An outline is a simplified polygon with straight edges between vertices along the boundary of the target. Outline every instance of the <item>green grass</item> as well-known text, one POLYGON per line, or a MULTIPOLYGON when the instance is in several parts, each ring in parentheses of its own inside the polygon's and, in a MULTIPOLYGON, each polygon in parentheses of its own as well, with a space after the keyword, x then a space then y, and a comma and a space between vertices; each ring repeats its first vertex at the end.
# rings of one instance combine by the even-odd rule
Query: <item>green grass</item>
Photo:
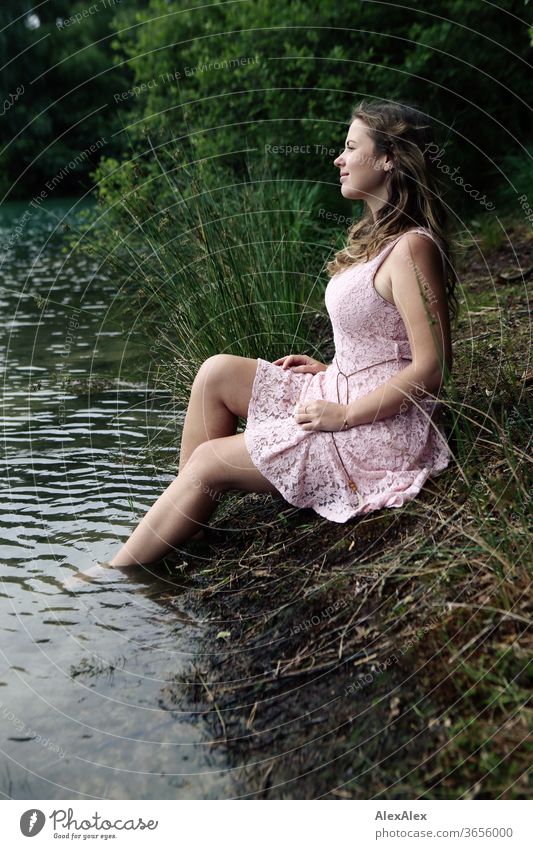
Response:
POLYGON ((323 294, 327 279, 322 270, 334 248, 318 216, 319 188, 271 174, 260 162, 239 181, 211 161, 193 161, 191 151, 175 146, 152 152, 162 166, 159 178, 143 177, 142 162, 124 173, 119 189, 107 194, 105 179, 99 187, 104 208, 71 237, 72 246, 81 238, 81 245, 101 259, 103 269, 117 283, 116 311, 129 326, 141 327, 151 343, 150 352, 160 365, 159 383, 171 391, 177 403, 186 404, 192 380, 202 362, 213 353, 227 353, 275 360, 281 352, 300 352, 304 346, 311 355, 320 358, 324 344, 309 348, 309 328, 323 310, 323 294))
POLYGON ((481 311, 474 278, 470 299, 475 317, 464 310, 456 331, 455 378, 443 397, 455 460, 442 476, 426 485, 419 497, 400 510, 381 511, 341 527, 324 521, 311 512, 287 508, 280 522, 276 501, 239 510, 238 500, 212 522, 217 546, 205 547, 212 557, 210 572, 201 581, 191 556, 188 573, 214 618, 213 628, 232 627, 232 651, 202 647, 212 657, 194 664, 186 679, 177 678, 174 697, 183 709, 202 698, 195 677, 208 681, 218 711, 211 711, 214 737, 224 742, 235 765, 250 764, 242 785, 268 798, 442 798, 529 798, 531 750, 531 572, 532 412, 527 307, 527 296, 522 287, 503 285, 498 291, 498 310, 481 311), (252 764, 276 752, 271 771, 260 779, 252 764), (488 333, 474 351, 463 340, 488 333), (225 536, 222 529, 228 524, 244 533, 225 536), (370 686, 358 686, 365 676, 374 676, 370 686))
MULTIPOLYGON (((165 688, 165 698, 184 709, 201 705, 217 739, 238 768, 244 792, 280 798, 530 798, 530 746, 531 568, 532 423, 529 300, 523 283, 487 284, 484 273, 470 270, 480 251, 466 245, 461 254, 462 311, 454 335, 454 376, 442 395, 454 458, 450 467, 403 508, 375 512, 343 526, 325 521, 309 510, 298 510, 277 499, 254 500, 232 492, 215 513, 205 542, 194 545, 175 571, 179 586, 186 570, 191 602, 213 621, 213 634, 187 673, 165 688), (231 631, 231 641, 215 639, 219 631, 231 631)), ((219 183, 181 155, 162 163, 162 182, 145 186, 139 166, 137 191, 121 195, 97 246, 116 275, 119 309, 146 329, 160 362, 159 379, 184 404, 199 363, 211 354, 225 351, 270 359, 298 350, 319 357, 332 334, 321 300, 324 280, 317 282, 334 240, 329 232, 317 230, 313 216, 314 193, 288 180, 253 179, 241 186, 219 183)), ((492 275, 513 265, 514 258, 490 216, 471 226, 492 275)), ((531 236, 520 220, 512 233, 519 258, 531 236)))

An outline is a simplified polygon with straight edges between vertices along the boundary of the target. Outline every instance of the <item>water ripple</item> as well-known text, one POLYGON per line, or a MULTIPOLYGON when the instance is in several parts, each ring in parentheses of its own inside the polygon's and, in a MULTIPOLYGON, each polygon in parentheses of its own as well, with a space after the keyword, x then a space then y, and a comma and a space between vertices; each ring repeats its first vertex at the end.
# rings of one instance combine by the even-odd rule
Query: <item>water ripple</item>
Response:
MULTIPOLYGON (((9 781, 0 773, 0 791, 18 798, 104 798, 111 776, 114 798, 207 798, 228 795, 223 760, 211 747, 201 722, 192 716, 160 709, 162 687, 189 667, 202 625, 181 604, 179 590, 165 581, 124 579, 123 573, 107 584, 87 583, 74 593, 65 589, 67 578, 97 562, 107 560, 178 470, 176 436, 184 414, 176 411, 166 393, 150 388, 148 371, 140 380, 132 368, 146 352, 132 334, 114 326, 106 317, 116 289, 85 256, 64 257, 56 224, 68 210, 64 202, 49 201, 33 213, 22 238, 2 260, 3 283, 0 288, 3 322, 0 345, 3 355, 3 439, 4 457, 0 600, 0 632, 3 638, 0 714, 5 753, 10 760, 9 781), (46 738, 61 748, 61 757, 37 741, 46 738), (78 326, 69 333, 69 320, 75 314, 78 326)), ((0 209, 0 243, 5 244, 28 206, 18 202, 0 209)))

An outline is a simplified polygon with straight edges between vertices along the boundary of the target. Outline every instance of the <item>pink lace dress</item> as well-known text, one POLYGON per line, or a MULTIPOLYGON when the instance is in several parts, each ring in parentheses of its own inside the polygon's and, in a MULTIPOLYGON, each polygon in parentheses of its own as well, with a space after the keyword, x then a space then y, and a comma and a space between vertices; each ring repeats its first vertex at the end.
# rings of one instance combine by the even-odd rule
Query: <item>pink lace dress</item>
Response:
MULTIPOLYGON (((384 299, 374 288, 374 277, 379 267, 401 235, 370 261, 352 266, 330 278, 325 293, 325 303, 332 325, 336 357, 326 370, 315 374, 294 372, 258 357, 244 437, 252 462, 290 504, 309 509, 328 519, 342 524, 354 516, 387 507, 399 507, 417 495, 429 476, 434 476, 448 467, 451 454, 440 420, 441 405, 438 400, 420 398, 395 415, 337 432, 303 430, 294 417, 296 403, 319 399, 345 404, 367 394, 404 368, 412 355, 404 322, 396 306, 384 299)), ((414 228, 411 232, 419 232, 439 242, 426 228, 414 228)))

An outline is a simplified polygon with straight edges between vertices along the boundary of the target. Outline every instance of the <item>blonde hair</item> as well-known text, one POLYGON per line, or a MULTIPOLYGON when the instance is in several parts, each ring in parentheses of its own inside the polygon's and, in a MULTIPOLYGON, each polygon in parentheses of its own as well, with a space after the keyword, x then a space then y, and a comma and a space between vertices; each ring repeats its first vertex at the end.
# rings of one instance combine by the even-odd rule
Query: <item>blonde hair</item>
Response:
POLYGON ((370 102, 363 99, 353 109, 350 123, 357 118, 363 122, 373 143, 375 158, 388 152, 393 158, 394 164, 388 175, 389 199, 376 213, 376 220, 367 204, 360 219, 348 228, 346 245, 338 251, 326 266, 327 273, 332 276, 352 264, 370 261, 388 243, 399 235, 416 227, 425 227, 436 237, 440 245, 445 267, 446 289, 451 319, 457 318, 458 304, 455 292, 455 263, 451 248, 450 219, 445 205, 440 196, 440 180, 425 153, 434 142, 431 124, 416 107, 388 102, 370 102))

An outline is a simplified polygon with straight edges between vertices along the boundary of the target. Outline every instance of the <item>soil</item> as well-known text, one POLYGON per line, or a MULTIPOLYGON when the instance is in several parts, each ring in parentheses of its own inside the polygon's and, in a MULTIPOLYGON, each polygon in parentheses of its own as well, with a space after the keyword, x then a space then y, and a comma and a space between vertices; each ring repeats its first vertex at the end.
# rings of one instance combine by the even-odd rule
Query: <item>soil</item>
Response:
MULTIPOLYGON (((465 694, 463 678, 450 678, 451 660, 479 635, 480 625, 458 611, 457 592, 466 608, 478 598, 484 574, 489 586, 492 573, 478 572, 475 587, 469 577, 470 554, 465 560, 463 525, 470 521, 471 488, 452 464, 439 478, 428 482, 416 500, 400 509, 381 510, 345 524, 330 523, 310 510, 299 510, 273 496, 232 494, 201 540, 190 541, 173 565, 181 608, 209 621, 209 637, 202 643, 187 675, 168 683, 161 694, 161 706, 168 710, 194 711, 207 718, 213 735, 211 745, 223 747, 233 773, 235 797, 288 799, 343 798, 452 798, 472 784, 470 769, 458 761, 447 767, 441 750, 452 745, 456 720, 454 702, 465 694), (457 515, 462 516, 460 548, 457 515)), ((527 280, 507 281, 500 275, 533 265, 532 231, 517 223, 510 228, 511 240, 481 253, 475 245, 464 251, 459 272, 461 287, 467 302, 455 337, 456 367, 470 399, 499 412, 523 399, 531 371, 524 357, 528 313, 527 280)), ((495 619, 494 632, 501 641, 513 633, 514 623, 495 619)), ((496 471, 503 461, 493 448, 486 448, 482 463, 496 471)), ((482 781, 471 797, 491 796, 482 781)), ((522 793, 517 782, 514 799, 522 793)))

